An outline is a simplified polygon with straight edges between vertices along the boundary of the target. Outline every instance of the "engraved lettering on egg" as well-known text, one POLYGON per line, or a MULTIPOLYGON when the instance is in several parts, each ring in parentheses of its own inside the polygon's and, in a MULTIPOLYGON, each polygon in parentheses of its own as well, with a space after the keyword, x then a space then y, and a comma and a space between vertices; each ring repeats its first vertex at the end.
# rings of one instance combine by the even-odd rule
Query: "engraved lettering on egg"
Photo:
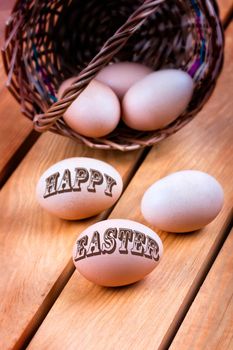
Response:
POLYGON ((115 179, 109 175, 105 173, 103 174, 99 171, 95 169, 88 169, 79 167, 75 168, 74 181, 72 185, 71 172, 69 169, 65 169, 62 176, 60 182, 59 180, 61 173, 57 172, 51 175, 45 179, 45 189, 43 197, 46 198, 59 194, 67 192, 73 192, 77 191, 77 192, 82 190, 82 185, 86 182, 86 188, 88 192, 96 192, 96 186, 103 184, 105 181, 104 195, 112 197, 112 193, 113 187, 118 184, 115 179))
POLYGON ((117 240, 121 241, 118 250, 120 254, 130 254, 140 256, 157 261, 159 261, 160 257, 159 251, 159 247, 158 243, 154 239, 147 235, 141 232, 127 228, 118 228, 110 228, 106 229, 103 235, 103 240, 101 243, 101 239, 102 235, 98 231, 94 231, 90 240, 89 241, 89 236, 86 235, 77 240, 76 245, 74 257, 75 262, 79 261, 83 259, 98 255, 105 254, 113 254, 116 250, 117 246, 117 240), (132 244, 129 250, 129 241, 132 244))

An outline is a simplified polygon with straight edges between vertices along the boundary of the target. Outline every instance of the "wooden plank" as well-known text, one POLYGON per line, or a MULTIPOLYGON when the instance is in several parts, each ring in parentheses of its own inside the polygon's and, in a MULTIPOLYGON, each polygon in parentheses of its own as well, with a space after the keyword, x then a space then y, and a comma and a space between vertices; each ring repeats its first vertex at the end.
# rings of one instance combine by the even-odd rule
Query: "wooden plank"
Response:
POLYGON ((233 195, 231 183, 233 168, 232 160, 233 104, 231 93, 233 89, 233 79, 232 75, 233 65, 232 57, 233 43, 233 25, 227 33, 226 42, 226 56, 224 70, 220 78, 214 94, 200 114, 188 125, 176 134, 153 148, 130 183, 111 215, 110 218, 127 218, 146 223, 140 213, 140 202, 144 192, 152 182, 171 172, 183 169, 197 169, 208 172, 217 178, 223 186, 225 194, 225 201, 224 208, 218 217, 209 225, 205 228, 192 234, 169 234, 165 232, 160 232, 164 245, 164 256, 160 264, 153 273, 141 282, 125 288, 102 288, 87 281, 76 272, 72 277, 50 311, 29 345, 29 349, 94 349, 151 349, 166 348, 169 343, 178 324, 201 282, 211 259, 216 252, 225 235, 225 229, 229 221, 233 195))
POLYGON ((230 11, 231 11, 233 7, 232 7, 233 5, 232 0, 218 0, 218 5, 219 7, 221 20, 224 22, 228 15, 230 11))
POLYGON ((104 215, 86 220, 69 222, 64 220, 60 220, 48 214, 40 208, 35 198, 35 186, 40 176, 49 166, 62 159, 75 156, 88 156, 104 160, 116 167, 123 177, 124 183, 126 183, 142 151, 136 151, 125 154, 121 152, 101 151, 88 150, 72 140, 48 133, 41 137, 3 188, 0 194, 0 220, 1 224, 0 241, 0 254, 1 258, 0 271, 1 280, 0 287, 0 325, 0 346, 1 350, 5 349, 20 348, 28 334, 38 321, 40 314, 45 312, 47 303, 51 301, 52 290, 54 285, 62 284, 62 279, 66 280, 69 273, 73 271, 73 265, 69 263, 73 243, 78 233, 90 224, 100 219, 104 215), (57 280, 61 275, 60 280, 58 284, 57 280))
POLYGON ((21 115, 20 108, 17 103, 6 89, 5 89, 0 92, 0 116, 1 120, 0 137, 0 187, 5 181, 9 175, 14 169, 17 164, 37 137, 35 132, 32 133, 32 123, 27 119, 21 115), (22 148, 19 150, 20 146, 22 148))
MULTIPOLYGON (((4 41, 5 24, 9 16, 10 16, 11 10, 15 2, 15 0, 1 0, 0 3, 0 48, 2 48, 4 41)), ((4 87, 4 83, 6 79, 5 73, 4 71, 2 59, 1 55, 1 51, 0 53, 0 92, 4 87)))
MULTIPOLYGON (((31 132, 33 129, 32 122, 25 118, 20 111, 20 107, 8 90, 5 87, 6 76, 4 71, 1 54, 0 55, 0 117, 1 121, 0 136, 0 187, 1 187, 36 139, 36 134, 31 132)), ((15 1, 13 0, 0 0, 0 46, 3 45, 5 22, 10 14, 12 8, 15 1)))
POLYGON ((233 263, 232 255, 233 247, 233 230, 232 230, 217 258, 197 296, 193 303, 170 348, 172 350, 193 349, 213 349, 217 350, 228 349, 233 349, 233 277, 232 279, 233 263))
POLYGON ((4 37, 5 23, 7 19, 10 15, 12 9, 15 2, 15 0, 1 0, 0 7, 0 46, 2 47, 4 41, 4 37))

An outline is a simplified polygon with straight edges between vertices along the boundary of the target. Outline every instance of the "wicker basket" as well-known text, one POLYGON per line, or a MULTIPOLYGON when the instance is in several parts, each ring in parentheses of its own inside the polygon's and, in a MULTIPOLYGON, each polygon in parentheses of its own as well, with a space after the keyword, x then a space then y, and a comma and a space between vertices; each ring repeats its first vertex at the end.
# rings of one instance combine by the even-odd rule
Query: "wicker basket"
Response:
POLYGON ((214 0, 95 0, 18 0, 6 25, 5 42, 2 53, 5 69, 8 76, 7 85, 11 92, 21 105, 22 112, 33 121, 34 128, 41 132, 48 130, 73 138, 93 148, 128 150, 135 149, 156 143, 177 131, 194 117, 204 104, 212 92, 221 69, 223 60, 223 33, 216 4, 214 0), (187 72, 194 78, 195 88, 191 102, 185 112, 164 129, 148 132, 132 130, 121 122, 113 132, 105 137, 94 139, 85 137, 76 133, 67 126, 62 117, 66 110, 101 69, 109 62, 130 61, 143 63, 155 70, 163 68, 177 68, 187 72), (73 75, 79 75, 74 84, 66 90, 61 100, 57 101, 57 90, 62 81, 73 75))

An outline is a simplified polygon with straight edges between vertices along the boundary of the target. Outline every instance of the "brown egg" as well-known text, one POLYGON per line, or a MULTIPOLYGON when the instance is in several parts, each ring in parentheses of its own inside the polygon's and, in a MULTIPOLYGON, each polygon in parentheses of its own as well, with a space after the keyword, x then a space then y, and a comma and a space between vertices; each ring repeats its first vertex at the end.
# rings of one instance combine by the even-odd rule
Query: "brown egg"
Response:
POLYGON ((131 86, 140 80, 153 71, 152 69, 144 65, 138 63, 130 62, 120 62, 118 63, 114 63, 107 66, 102 69, 97 75, 95 79, 105 84, 111 88, 117 95, 121 100, 124 95, 131 86))
POLYGON ((92 80, 85 90, 81 93, 65 112, 63 117, 68 126, 79 134, 89 137, 93 137, 93 138, 105 136, 115 129, 120 119, 120 103, 115 93, 107 86, 97 81, 92 80))

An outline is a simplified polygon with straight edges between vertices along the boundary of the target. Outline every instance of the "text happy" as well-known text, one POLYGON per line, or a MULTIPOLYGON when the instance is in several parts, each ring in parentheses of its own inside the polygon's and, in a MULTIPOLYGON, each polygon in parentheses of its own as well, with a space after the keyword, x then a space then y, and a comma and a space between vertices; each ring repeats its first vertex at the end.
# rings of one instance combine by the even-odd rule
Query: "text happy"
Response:
POLYGON ((127 228, 109 228, 104 231, 103 237, 103 241, 101 244, 100 235, 98 231, 94 231, 94 232, 89 242, 89 237, 86 235, 79 239, 76 243, 76 249, 74 259, 75 262, 85 258, 103 254, 113 254, 118 247, 117 240, 120 241, 120 245, 118 249, 120 254, 129 254, 141 256, 146 258, 151 259, 158 261, 160 257, 159 254, 159 247, 156 241, 150 237, 141 232, 127 228), (132 242, 130 250, 128 246, 129 242, 132 242))
POLYGON ((87 169, 82 167, 78 167, 74 169, 74 179, 73 184, 71 178, 71 172, 69 169, 65 169, 60 180, 60 173, 56 172, 45 179, 45 187, 44 198, 47 198, 56 194, 75 191, 77 192, 81 191, 85 183, 88 192, 96 192, 96 187, 105 183, 104 194, 107 196, 112 196, 112 190, 113 186, 117 184, 116 180, 107 174, 103 174, 99 171, 94 169, 87 169))

